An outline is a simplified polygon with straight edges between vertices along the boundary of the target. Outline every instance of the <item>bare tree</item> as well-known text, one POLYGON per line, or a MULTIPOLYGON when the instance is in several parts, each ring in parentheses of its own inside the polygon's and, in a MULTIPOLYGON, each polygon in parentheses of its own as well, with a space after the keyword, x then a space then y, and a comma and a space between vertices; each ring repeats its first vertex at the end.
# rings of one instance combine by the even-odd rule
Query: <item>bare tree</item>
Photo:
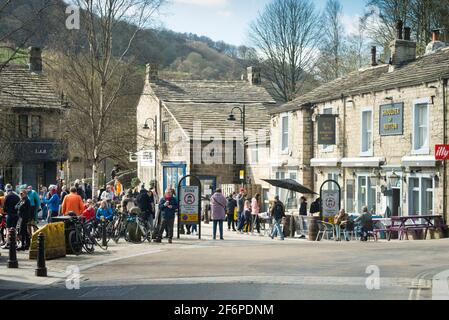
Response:
POLYGON ((348 36, 344 62, 345 66, 345 72, 351 72, 356 70, 367 64, 369 57, 369 39, 367 39, 366 21, 366 17, 361 17, 358 22, 358 27, 356 31, 352 33, 348 36))
POLYGON ((320 46, 320 54, 317 65, 319 76, 325 83, 340 77, 345 73, 344 68, 344 55, 346 43, 344 25, 343 27, 342 17, 343 9, 339 0, 328 0, 324 11, 322 15, 322 25, 323 35, 320 46))
POLYGON ((95 195, 97 190, 98 168, 101 161, 110 155, 109 150, 116 144, 123 143, 115 137, 120 136, 116 131, 124 126, 118 126, 117 114, 126 115, 126 110, 119 110, 127 96, 134 93, 126 92, 135 72, 132 59, 129 55, 129 51, 138 33, 150 23, 154 14, 165 0, 74 0, 70 2, 81 8, 81 20, 83 24, 79 32, 63 52, 62 60, 64 69, 63 76, 65 83, 67 97, 71 103, 72 111, 80 120, 68 125, 69 132, 72 139, 77 139, 89 155, 88 159, 92 161, 92 188, 95 195), (117 27, 125 22, 129 24, 127 41, 119 43, 115 43, 117 27))
POLYGON ((249 37, 257 49, 265 66, 264 71, 264 77, 269 81, 274 95, 281 101, 292 101, 301 90, 303 82, 315 63, 319 37, 319 19, 312 1, 308 0, 272 0, 265 8, 255 21, 251 23, 249 37))

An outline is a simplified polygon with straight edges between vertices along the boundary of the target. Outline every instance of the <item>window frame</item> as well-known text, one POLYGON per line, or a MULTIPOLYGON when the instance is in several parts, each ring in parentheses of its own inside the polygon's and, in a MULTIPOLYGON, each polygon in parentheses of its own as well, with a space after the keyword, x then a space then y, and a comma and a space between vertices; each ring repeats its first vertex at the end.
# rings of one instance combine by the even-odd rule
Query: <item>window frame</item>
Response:
POLYGON ((357 201, 355 208, 355 210, 357 210, 361 212, 364 205, 368 206, 369 211, 371 212, 372 208, 370 207, 369 202, 370 190, 375 193, 374 194, 374 203, 375 211, 379 210, 378 209, 377 196, 377 185, 372 185, 371 183, 370 174, 368 173, 359 173, 361 174, 357 174, 356 185, 356 195, 355 197, 357 201), (359 194, 360 188, 360 178, 365 178, 366 184, 365 204, 361 204, 359 200, 360 196, 359 194))
POLYGON ((281 154, 288 154, 290 143, 290 118, 288 113, 283 113, 285 114, 281 114, 280 119, 281 138, 280 149, 281 154), (284 119, 287 119, 287 130, 285 133, 284 123, 284 119), (287 140, 286 138, 286 145, 284 149, 284 134, 286 133, 287 140))
POLYGON ((435 178, 428 174, 416 174, 407 177, 408 193, 407 201, 408 211, 408 216, 414 216, 417 214, 411 211, 416 208, 412 207, 413 199, 413 192, 418 192, 418 206, 419 216, 428 215, 428 213, 423 213, 423 195, 427 195, 431 190, 432 194, 432 215, 435 211, 436 191, 436 185, 435 178), (423 186, 424 186, 423 181, 424 179, 432 181, 432 188, 426 188, 424 191, 423 186), (411 179, 417 179, 419 183, 418 187, 411 187, 411 179))
POLYGON ((360 118, 360 156, 363 157, 372 157, 374 154, 374 112, 373 107, 365 107, 361 109, 360 118), (364 123, 363 118, 365 113, 367 113, 368 112, 372 113, 371 114, 371 142, 369 146, 370 148, 366 151, 363 150, 364 128, 364 123))
POLYGON ((162 133, 161 137, 162 139, 162 143, 168 144, 170 140, 170 130, 169 121, 163 121, 162 124, 162 133), (166 128, 167 130, 167 131, 165 130, 166 128))
POLYGON ((430 114, 431 98, 423 98, 421 99, 417 99, 413 101, 412 137, 412 148, 411 155, 430 155, 430 134, 431 130, 430 125, 430 114), (417 106, 427 104, 427 139, 426 144, 419 149, 415 148, 416 144, 417 134, 417 106))

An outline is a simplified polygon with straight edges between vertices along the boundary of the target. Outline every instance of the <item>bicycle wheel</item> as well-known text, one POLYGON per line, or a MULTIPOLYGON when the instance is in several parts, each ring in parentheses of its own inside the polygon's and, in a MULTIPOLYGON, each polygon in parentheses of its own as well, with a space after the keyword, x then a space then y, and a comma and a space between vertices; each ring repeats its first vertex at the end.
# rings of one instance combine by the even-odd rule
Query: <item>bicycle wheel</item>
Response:
POLYGON ((83 246, 86 252, 90 254, 94 253, 95 249, 96 242, 95 240, 93 227, 92 225, 88 225, 84 227, 83 236, 84 240, 83 242, 83 246))
POLYGON ((74 254, 78 256, 79 255, 82 253, 83 245, 82 241, 79 237, 76 231, 74 230, 69 233, 68 241, 69 239, 69 245, 72 252, 74 254))
POLYGON ((113 235, 112 236, 113 240, 117 245, 123 233, 123 221, 121 220, 120 219, 114 227, 113 235))

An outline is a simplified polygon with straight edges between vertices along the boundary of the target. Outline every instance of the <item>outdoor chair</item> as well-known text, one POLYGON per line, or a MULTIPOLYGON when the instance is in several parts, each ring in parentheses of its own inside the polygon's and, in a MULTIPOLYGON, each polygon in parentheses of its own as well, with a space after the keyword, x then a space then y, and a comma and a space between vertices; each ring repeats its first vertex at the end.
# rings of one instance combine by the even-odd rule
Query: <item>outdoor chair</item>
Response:
POLYGON ((331 240, 333 237, 335 233, 334 225, 323 221, 318 221, 318 228, 319 230, 317 236, 316 241, 320 241, 324 239, 331 240))

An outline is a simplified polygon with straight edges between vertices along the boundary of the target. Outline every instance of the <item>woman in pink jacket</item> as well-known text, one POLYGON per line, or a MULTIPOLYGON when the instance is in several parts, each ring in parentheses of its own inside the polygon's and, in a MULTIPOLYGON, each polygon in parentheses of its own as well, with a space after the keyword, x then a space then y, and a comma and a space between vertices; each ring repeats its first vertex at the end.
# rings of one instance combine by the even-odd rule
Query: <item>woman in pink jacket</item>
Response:
POLYGON ((251 212, 253 216, 253 220, 252 224, 253 228, 252 232, 254 230, 254 226, 256 226, 256 229, 259 234, 260 234, 260 223, 259 219, 260 209, 260 198, 261 198, 260 194, 256 194, 254 198, 252 199, 251 210, 252 208, 251 212))
POLYGON ((224 241, 223 232, 223 221, 225 220, 226 216, 227 200, 223 194, 221 189, 218 189, 215 194, 211 198, 211 209, 213 224, 213 239, 216 240, 217 226, 219 226, 220 234, 220 239, 224 241))

